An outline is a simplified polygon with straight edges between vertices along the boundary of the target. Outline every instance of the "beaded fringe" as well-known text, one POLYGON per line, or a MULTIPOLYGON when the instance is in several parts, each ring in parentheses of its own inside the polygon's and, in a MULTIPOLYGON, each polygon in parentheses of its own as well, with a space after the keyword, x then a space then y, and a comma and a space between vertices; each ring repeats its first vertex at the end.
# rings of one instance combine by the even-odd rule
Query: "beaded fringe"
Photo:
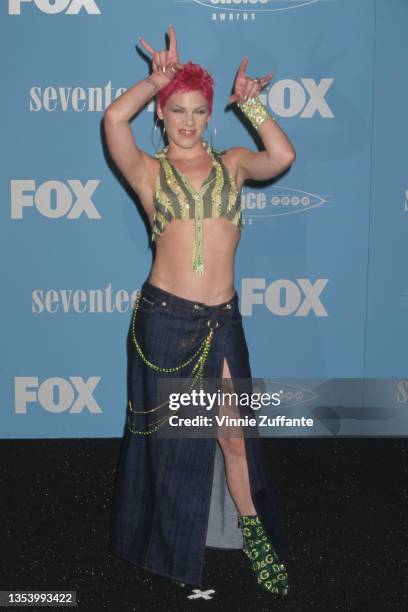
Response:
POLYGON ((192 267, 193 271, 202 276, 204 273, 204 264, 203 241, 203 223, 202 219, 203 211, 203 206, 202 201, 198 201, 196 206, 195 229, 195 238, 193 258, 193 265, 192 267))

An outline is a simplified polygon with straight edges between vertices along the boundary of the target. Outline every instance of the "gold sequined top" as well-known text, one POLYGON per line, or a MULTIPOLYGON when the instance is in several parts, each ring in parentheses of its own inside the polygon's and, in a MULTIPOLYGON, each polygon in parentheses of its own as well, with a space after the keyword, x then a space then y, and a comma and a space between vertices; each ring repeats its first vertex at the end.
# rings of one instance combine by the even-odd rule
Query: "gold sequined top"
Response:
POLYGON ((241 230, 243 229, 241 198, 241 194, 238 190, 234 179, 229 173, 221 159, 222 152, 216 151, 204 140, 202 144, 212 159, 212 170, 198 192, 193 188, 189 181, 166 157, 168 146, 159 150, 154 156, 160 161, 160 172, 157 181, 154 202, 154 213, 151 237, 152 243, 163 232, 167 224, 173 219, 195 219, 195 241, 192 262, 192 270, 201 275, 204 273, 203 242, 203 219, 224 217, 229 220, 241 230))

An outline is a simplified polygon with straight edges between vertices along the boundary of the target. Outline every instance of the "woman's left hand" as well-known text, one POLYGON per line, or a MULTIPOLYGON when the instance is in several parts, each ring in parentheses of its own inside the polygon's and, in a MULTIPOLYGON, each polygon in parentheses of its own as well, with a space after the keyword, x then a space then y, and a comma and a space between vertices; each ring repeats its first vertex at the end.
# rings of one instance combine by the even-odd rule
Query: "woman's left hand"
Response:
POLYGON ((235 83, 234 94, 229 98, 228 103, 238 102, 242 103, 246 101, 250 98, 256 98, 272 77, 272 73, 268 73, 267 75, 253 79, 244 74, 248 64, 248 57, 246 56, 242 60, 237 73, 235 83))

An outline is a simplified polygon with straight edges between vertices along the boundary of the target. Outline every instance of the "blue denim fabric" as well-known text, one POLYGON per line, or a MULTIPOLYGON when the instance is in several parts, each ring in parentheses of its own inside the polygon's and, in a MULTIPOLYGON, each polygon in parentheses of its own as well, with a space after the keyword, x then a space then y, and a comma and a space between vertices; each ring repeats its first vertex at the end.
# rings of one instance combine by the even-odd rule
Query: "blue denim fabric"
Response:
MULTIPOLYGON (((125 424, 111 513, 110 548, 116 554, 149 571, 193 585, 201 586, 204 556, 210 528, 209 519, 217 441, 213 438, 160 438, 156 432, 149 435, 133 434, 125 424)), ((157 406, 157 381, 159 376, 175 378, 189 377, 196 359, 179 371, 167 374, 157 372, 145 364, 137 352, 132 340, 132 328, 146 358, 151 362, 162 367, 173 367, 186 361, 198 348, 208 333, 210 325, 214 333, 205 368, 204 377, 222 378, 224 356, 228 363, 232 378, 251 379, 249 356, 236 291, 230 300, 221 304, 209 305, 180 297, 151 284, 146 280, 142 285, 138 309, 129 330, 128 343, 128 398, 135 410, 143 411, 157 406)), ((266 466, 264 451, 265 440, 261 438, 245 438, 245 442, 252 498, 256 509, 278 553, 280 548, 280 530, 273 483, 266 466)), ((151 424, 167 413, 136 414, 127 410, 127 422, 135 431, 150 430, 151 424)), ((231 531, 226 531, 225 541, 220 547, 227 547, 231 531)), ((223 521, 232 521, 230 514, 222 517, 223 521)), ((230 548, 240 548, 235 544, 232 537, 230 548)))

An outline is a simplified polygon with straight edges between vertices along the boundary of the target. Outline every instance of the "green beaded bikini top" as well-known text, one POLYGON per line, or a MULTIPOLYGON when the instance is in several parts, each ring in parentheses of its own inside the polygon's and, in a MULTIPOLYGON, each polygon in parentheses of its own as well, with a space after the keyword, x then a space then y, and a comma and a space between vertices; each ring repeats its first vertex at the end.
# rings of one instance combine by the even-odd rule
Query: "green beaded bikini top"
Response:
POLYGON ((211 172, 198 191, 193 188, 189 181, 166 157, 168 146, 159 150, 154 156, 160 161, 160 172, 157 180, 154 201, 154 213, 151 237, 152 243, 163 232, 167 224, 173 219, 195 219, 195 239, 192 266, 193 271, 200 275, 204 274, 203 240, 203 218, 225 218, 229 220, 241 230, 243 229, 241 198, 241 194, 238 190, 234 179, 229 173, 221 159, 222 152, 217 151, 207 142, 203 140, 203 146, 209 154, 213 163, 211 172))

